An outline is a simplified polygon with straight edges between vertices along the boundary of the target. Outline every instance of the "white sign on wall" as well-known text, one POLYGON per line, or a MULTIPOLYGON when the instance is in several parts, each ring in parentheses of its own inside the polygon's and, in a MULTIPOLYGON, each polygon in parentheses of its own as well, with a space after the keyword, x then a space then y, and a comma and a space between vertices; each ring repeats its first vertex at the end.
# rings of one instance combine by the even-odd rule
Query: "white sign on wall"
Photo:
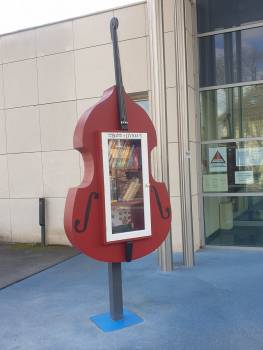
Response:
POLYGON ((258 166, 263 165, 263 147, 253 147, 249 148, 244 148, 236 149, 236 165, 239 166, 258 166))
POLYGON ((212 147, 214 148, 209 148, 209 171, 212 172, 227 172, 227 148, 225 147, 215 147, 217 148, 212 147))

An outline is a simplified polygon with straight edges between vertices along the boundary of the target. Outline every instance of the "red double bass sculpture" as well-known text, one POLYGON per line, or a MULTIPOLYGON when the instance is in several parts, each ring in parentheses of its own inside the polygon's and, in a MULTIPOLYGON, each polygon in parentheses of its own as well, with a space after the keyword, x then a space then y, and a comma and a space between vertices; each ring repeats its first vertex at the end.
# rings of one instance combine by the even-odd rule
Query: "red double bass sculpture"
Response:
POLYGON ((117 34, 118 22, 117 18, 112 18, 111 23, 111 33, 113 45, 116 85, 105 91, 101 100, 83 114, 77 124, 74 135, 74 148, 81 153, 84 164, 84 175, 82 183, 77 187, 69 190, 66 200, 64 222, 65 231, 69 240, 78 250, 95 259, 106 262, 123 262, 137 259, 150 253, 160 246, 167 236, 171 221, 171 211, 169 197, 165 184, 155 181, 151 174, 151 152, 157 145, 156 131, 146 112, 137 104, 131 100, 124 90, 121 72, 117 34), (101 138, 101 132, 141 133, 147 135, 148 145, 147 158, 149 173, 149 187, 151 231, 146 237, 128 238, 120 241, 106 242, 105 238, 106 232, 106 223, 105 218, 111 207, 107 206, 104 199, 105 193, 101 138))

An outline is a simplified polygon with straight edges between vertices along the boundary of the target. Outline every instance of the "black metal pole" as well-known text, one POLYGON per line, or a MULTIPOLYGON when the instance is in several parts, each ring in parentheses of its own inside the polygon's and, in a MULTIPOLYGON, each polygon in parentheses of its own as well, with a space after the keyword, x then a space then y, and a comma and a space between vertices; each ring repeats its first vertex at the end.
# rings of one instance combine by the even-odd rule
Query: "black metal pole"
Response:
POLYGON ((44 246, 45 246, 45 198, 39 198, 39 224, 41 228, 41 245, 44 246))
MULTIPOLYGON (((117 31, 118 25, 118 20, 115 16, 111 20, 110 27, 111 35, 113 46, 114 64, 115 70, 115 76, 117 89, 118 111, 119 113, 120 127, 123 131, 128 129, 128 123, 125 103, 124 96, 124 91, 122 79, 120 60, 119 52, 117 31)), ((110 315, 113 321, 117 321, 123 319, 123 305, 122 282, 122 278, 121 263, 108 263, 109 294, 110 308, 110 315)))
POLYGON ((108 263, 108 267, 109 289, 110 311, 111 318, 115 321, 117 321, 123 319, 123 304, 122 283, 122 278, 121 263, 108 263))

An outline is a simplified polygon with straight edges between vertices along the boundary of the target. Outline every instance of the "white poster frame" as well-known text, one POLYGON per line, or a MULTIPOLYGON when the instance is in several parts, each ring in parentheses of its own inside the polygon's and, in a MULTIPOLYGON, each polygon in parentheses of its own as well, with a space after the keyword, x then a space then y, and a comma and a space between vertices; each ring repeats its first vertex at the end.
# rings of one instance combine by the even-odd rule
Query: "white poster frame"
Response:
POLYGON ((148 146, 147 133, 125 132, 101 132, 102 155, 103 165, 104 200, 106 229, 106 242, 109 243, 120 241, 147 237, 151 236, 151 222, 150 199, 149 171, 148 158, 148 146), (110 180, 109 158, 108 156, 109 150, 108 141, 112 139, 116 140, 121 139, 121 140, 134 139, 141 140, 142 171, 143 198, 144 208, 144 229, 125 232, 112 233, 111 201, 110 180))

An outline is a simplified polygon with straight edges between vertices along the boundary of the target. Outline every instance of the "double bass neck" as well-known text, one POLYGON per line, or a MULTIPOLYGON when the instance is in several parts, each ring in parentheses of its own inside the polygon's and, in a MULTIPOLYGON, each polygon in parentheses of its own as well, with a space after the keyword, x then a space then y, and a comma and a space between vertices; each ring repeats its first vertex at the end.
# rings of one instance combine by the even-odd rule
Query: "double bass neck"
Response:
POLYGON ((117 92, 118 109, 119 115, 119 125, 121 130, 128 130, 128 123, 126 107, 125 102, 124 89, 123 85, 121 68, 119 51, 118 40, 117 30, 118 26, 118 20, 115 16, 111 20, 110 25, 111 35, 113 46, 114 65, 115 71, 115 76, 117 92))

